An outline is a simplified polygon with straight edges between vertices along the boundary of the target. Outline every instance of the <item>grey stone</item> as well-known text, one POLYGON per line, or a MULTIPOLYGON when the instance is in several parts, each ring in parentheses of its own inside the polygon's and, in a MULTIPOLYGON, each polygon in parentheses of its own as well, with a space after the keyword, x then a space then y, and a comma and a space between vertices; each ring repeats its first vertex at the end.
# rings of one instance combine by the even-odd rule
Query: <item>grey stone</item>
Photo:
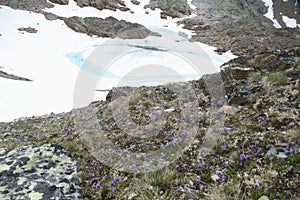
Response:
POLYGON ((141 39, 145 38, 149 36, 160 36, 159 34, 151 31, 145 27, 141 25, 136 23, 132 23, 122 20, 118 20, 113 17, 108 17, 104 19, 100 18, 92 17, 80 18, 82 17, 71 17, 64 20, 67 26, 77 32, 85 33, 91 36, 95 35, 101 37, 108 37, 113 38, 118 37, 124 39, 141 39))
POLYGON ((82 199, 82 192, 79 186, 79 180, 76 169, 76 165, 70 156, 68 151, 58 145, 52 144, 49 144, 37 147, 31 145, 18 148, 9 152, 5 152, 5 150, 1 150, 0 153, 5 153, 0 160, 0 199, 18 199, 20 198, 29 199, 82 199))

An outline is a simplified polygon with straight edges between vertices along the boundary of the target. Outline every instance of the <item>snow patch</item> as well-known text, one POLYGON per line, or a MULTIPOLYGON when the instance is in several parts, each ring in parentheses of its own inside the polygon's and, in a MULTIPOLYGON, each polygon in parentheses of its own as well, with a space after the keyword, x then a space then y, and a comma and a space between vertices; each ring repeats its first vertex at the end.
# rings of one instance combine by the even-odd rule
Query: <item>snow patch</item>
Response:
POLYGON ((296 28, 297 26, 297 21, 294 19, 290 18, 286 16, 282 16, 283 20, 287 27, 296 28))
POLYGON ((278 22, 274 17, 273 10, 273 4, 272 0, 261 0, 266 4, 264 5, 268 6, 268 12, 265 14, 263 15, 273 21, 273 26, 276 28, 281 28, 280 24, 278 22))

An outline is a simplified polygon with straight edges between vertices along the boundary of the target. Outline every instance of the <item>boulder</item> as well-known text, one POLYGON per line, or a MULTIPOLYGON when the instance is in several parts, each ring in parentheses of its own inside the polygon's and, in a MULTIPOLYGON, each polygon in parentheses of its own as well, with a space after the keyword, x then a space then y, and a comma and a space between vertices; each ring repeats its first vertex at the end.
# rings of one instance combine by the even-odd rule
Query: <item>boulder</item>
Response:
POLYGON ((107 9, 115 11, 119 9, 119 10, 126 11, 130 9, 126 7, 124 3, 124 1, 120 0, 75 0, 76 4, 81 7, 90 6, 100 10, 107 9))
POLYGON ((36 147, 32 145, 26 146, 9 151, 5 149, 0 149, 0 199, 77 199, 82 199, 82 192, 79 186, 79 180, 76 169, 76 163, 70 156, 69 152, 58 145, 52 144, 47 144, 42 146, 36 147))
POLYGON ((57 4, 64 5, 68 5, 69 4, 69 0, 48 0, 51 2, 57 4))
POLYGON ((149 4, 144 6, 145 9, 150 8, 151 10, 160 9, 162 10, 161 14, 161 18, 164 19, 166 19, 168 15, 169 16, 173 18, 180 18, 186 16, 191 15, 191 10, 186 0, 150 0, 149 4))
POLYGON ((95 35, 101 37, 108 37, 113 38, 118 37, 124 39, 142 39, 147 37, 151 35, 154 36, 159 36, 159 34, 151 31, 145 27, 141 25, 136 23, 132 23, 122 20, 118 20, 113 17, 108 17, 104 19, 100 18, 92 17, 80 18, 82 17, 71 17, 64 20, 65 24, 70 28, 77 32, 85 33, 91 36, 95 35))

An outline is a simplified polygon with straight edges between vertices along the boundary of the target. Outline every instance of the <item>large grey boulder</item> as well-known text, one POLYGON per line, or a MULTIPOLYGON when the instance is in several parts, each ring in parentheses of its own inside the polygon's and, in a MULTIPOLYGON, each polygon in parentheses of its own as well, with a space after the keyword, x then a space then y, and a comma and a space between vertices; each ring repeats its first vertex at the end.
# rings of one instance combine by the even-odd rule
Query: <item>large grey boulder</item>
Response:
POLYGON ((128 22, 123 20, 118 20, 113 17, 108 17, 104 19, 95 17, 88 17, 84 18, 78 17, 71 17, 64 20, 67 26, 77 32, 85 33, 91 36, 94 35, 101 37, 108 37, 113 38, 118 37, 124 39, 143 39, 151 35, 154 36, 159 36, 159 34, 151 31, 145 27, 139 24, 135 23, 128 22))
POLYGON ((72 159, 67 151, 58 145, 52 144, 49 144, 38 147, 32 146, 25 146, 8 152, 6 149, 0 149, 0 199, 36 199, 34 200, 67 199, 74 200, 82 198, 81 188, 79 186, 79 180, 76 169, 76 163, 72 159))

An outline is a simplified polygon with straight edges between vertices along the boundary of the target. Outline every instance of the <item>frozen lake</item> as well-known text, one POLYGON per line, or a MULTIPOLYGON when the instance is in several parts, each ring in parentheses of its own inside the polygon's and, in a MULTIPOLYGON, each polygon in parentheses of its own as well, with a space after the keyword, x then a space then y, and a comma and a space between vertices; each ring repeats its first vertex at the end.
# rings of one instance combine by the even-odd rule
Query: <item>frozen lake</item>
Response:
MULTIPOLYGON (((67 27, 62 20, 50 21, 46 20, 43 15, 24 11, 15 10, 2 6, 0 10, 0 19, 10 23, 3 23, 0 27, 0 66, 2 71, 34 80, 30 82, 18 81, 0 78, 0 121, 10 121, 22 117, 32 116, 70 111, 74 107, 73 102, 73 94, 78 75, 87 58, 95 51, 105 47, 107 41, 114 42, 112 39, 91 37, 84 34, 77 33, 67 27), (16 29, 22 27, 31 27, 37 29, 38 33, 33 33, 21 32, 16 29)), ((109 89, 115 86, 119 85, 120 80, 129 72, 142 65, 162 65, 175 71, 179 74, 186 80, 190 80, 199 78, 199 73, 185 60, 180 58, 177 54, 183 54, 180 49, 170 49, 167 51, 152 51, 152 50, 138 47, 134 51, 129 52, 125 55, 114 60, 104 74, 103 73, 100 80, 94 89, 109 89)), ((75 5, 74 1, 70 1, 71 6, 62 6, 58 5, 48 11, 64 16, 71 16, 75 15, 84 17, 89 16, 97 16, 103 18, 112 15, 118 19, 125 19, 131 22, 141 23, 153 31, 158 31, 162 34, 175 34, 178 40, 183 44, 188 42, 185 37, 178 35, 178 32, 183 32, 190 37, 190 32, 176 26, 176 20, 169 18, 165 20, 160 19, 159 10, 152 12, 148 15, 145 14, 145 10, 138 6, 129 5, 135 13, 139 13, 143 17, 135 17, 128 12, 116 12, 110 11, 100 12, 93 8, 80 8, 75 5)), ((204 61, 206 59, 211 63, 213 63, 211 67, 217 70, 221 64, 231 59, 234 56, 229 52, 221 56, 215 53, 213 47, 198 43, 199 47, 204 52, 196 52, 198 56, 202 56, 204 61)), ((133 40, 123 40, 121 44, 115 46, 114 48, 118 49, 125 45, 129 46, 138 46, 147 42, 152 47, 155 42, 155 37, 149 37, 144 40, 139 41, 133 40)), ((105 99, 106 93, 95 92, 94 100, 105 99)), ((147 84, 161 84, 157 82, 153 83, 147 82, 147 84)), ((132 86, 136 86, 133 81, 132 86)), ((136 84, 140 86, 140 81, 136 84)), ((118 39, 114 40, 117 43, 118 39)))

